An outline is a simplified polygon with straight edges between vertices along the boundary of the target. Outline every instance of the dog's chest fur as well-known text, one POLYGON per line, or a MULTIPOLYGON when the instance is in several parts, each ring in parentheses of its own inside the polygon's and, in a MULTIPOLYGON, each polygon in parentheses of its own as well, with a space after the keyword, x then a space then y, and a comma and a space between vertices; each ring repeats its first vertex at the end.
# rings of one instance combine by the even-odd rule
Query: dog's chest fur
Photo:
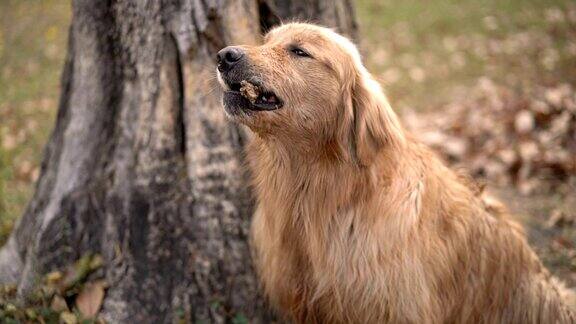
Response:
MULTIPOLYGON (((427 276, 424 266, 414 254, 416 250, 404 247, 402 238, 387 237, 386 233, 378 230, 383 227, 381 216, 387 212, 372 201, 375 194, 367 183, 379 183, 379 187, 384 188, 387 182, 370 173, 360 174, 319 164, 300 164, 298 168, 277 155, 266 152, 251 161, 258 198, 257 210, 253 222, 252 233, 260 276, 269 298, 282 309, 289 309, 292 316, 299 322, 380 322, 403 316, 420 317, 433 303, 424 304, 431 292, 427 284, 433 281, 413 280, 427 276), (404 309, 388 315, 386 309, 397 308, 400 300, 404 309), (388 246, 383 246, 383 238, 388 241, 388 246)), ((262 148, 253 148, 253 152, 259 152, 262 148)))

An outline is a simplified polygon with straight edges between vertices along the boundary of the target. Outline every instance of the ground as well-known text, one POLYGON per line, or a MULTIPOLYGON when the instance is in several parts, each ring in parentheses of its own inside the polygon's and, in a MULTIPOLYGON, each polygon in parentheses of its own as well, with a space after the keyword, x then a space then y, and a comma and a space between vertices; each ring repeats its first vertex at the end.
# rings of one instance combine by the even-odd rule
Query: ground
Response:
MULTIPOLYGON (((471 93, 487 83, 515 93, 515 100, 531 102, 539 100, 531 89, 554 89, 567 85, 568 96, 574 97, 576 77, 576 6, 571 0, 449 1, 393 0, 358 0, 357 11, 361 33, 361 45, 368 67, 382 83, 395 109, 405 117, 408 113, 415 119, 428 119, 429 113, 451 113, 453 106, 464 105, 471 93)), ((61 0, 7 0, 0 3, 0 243, 4 242, 18 216, 22 213, 33 192, 43 149, 54 123, 59 93, 59 79, 66 51, 67 31, 71 15, 70 2, 61 0)), ((576 225, 557 226, 548 222, 551 215, 562 211, 573 216, 576 209, 574 182, 570 182, 575 176, 572 169, 567 168, 560 179, 555 179, 548 191, 526 190, 513 181, 500 181, 492 176, 485 179, 488 189, 503 198, 526 227, 531 242, 549 268, 572 286, 576 286, 576 225)))
POLYGON ((42 155, 43 148, 47 141, 55 119, 59 94, 59 81, 67 46, 67 31, 71 15, 70 2, 60 0, 7 0, 0 2, 0 243, 4 242, 17 217, 22 214, 25 207, 33 192, 33 184, 39 173, 39 165, 42 155))

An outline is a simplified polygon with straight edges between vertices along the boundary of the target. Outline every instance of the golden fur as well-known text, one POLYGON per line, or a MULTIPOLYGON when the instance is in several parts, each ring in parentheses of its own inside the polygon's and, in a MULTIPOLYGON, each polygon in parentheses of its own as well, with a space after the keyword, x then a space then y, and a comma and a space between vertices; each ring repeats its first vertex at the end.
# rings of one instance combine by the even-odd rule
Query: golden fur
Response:
POLYGON ((568 305, 569 292, 552 278, 527 243, 523 231, 500 206, 487 205, 469 182, 446 167, 434 153, 416 140, 403 128, 377 83, 362 64, 357 50, 351 42, 328 29, 308 24, 293 23, 281 26, 268 33, 262 46, 244 46, 251 68, 285 104, 283 109, 231 116, 235 120, 248 126, 255 134, 247 148, 247 155, 257 196, 257 208, 253 222, 252 235, 256 262, 265 291, 273 305, 291 321, 303 323, 576 323, 576 317, 568 305), (292 43, 305 48, 313 57, 295 57, 287 49, 292 43))

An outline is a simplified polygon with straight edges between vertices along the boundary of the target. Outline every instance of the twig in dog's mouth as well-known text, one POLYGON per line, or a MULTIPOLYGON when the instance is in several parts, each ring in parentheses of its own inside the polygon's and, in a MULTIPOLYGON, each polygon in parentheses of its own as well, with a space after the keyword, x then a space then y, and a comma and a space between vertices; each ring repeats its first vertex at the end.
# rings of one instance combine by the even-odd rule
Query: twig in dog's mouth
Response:
POLYGON ((248 99, 253 105, 258 98, 260 94, 260 87, 257 86, 247 81, 243 80, 240 82, 241 88, 240 86, 240 91, 241 95, 248 99))
POLYGON ((271 110, 275 109, 280 108, 281 102, 278 98, 274 93, 265 91, 259 86, 249 82, 243 79, 240 83, 239 91, 242 96, 249 100, 251 104, 255 106, 264 110, 271 110))

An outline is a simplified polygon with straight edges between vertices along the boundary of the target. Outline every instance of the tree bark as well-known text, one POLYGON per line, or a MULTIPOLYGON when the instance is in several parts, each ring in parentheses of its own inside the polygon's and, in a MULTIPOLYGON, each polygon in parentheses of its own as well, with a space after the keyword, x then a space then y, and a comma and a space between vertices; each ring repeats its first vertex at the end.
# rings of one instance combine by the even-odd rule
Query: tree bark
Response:
POLYGON ((214 53, 228 44, 258 44, 262 32, 282 21, 298 19, 322 23, 355 38, 356 28, 350 0, 289 0, 164 0, 160 1, 118 0, 104 1, 74 0, 68 52, 62 77, 62 90, 56 126, 46 148, 41 173, 34 196, 7 243, 0 251, 0 283, 16 283, 22 296, 34 286, 40 275, 71 263, 86 253, 100 253, 104 259, 106 279, 109 285, 101 314, 109 322, 172 322, 182 317, 190 321, 226 322, 240 313, 255 322, 267 322, 271 317, 258 292, 258 285, 252 268, 247 237, 253 204, 241 153, 246 136, 243 129, 228 123, 221 107, 215 76, 214 53))

